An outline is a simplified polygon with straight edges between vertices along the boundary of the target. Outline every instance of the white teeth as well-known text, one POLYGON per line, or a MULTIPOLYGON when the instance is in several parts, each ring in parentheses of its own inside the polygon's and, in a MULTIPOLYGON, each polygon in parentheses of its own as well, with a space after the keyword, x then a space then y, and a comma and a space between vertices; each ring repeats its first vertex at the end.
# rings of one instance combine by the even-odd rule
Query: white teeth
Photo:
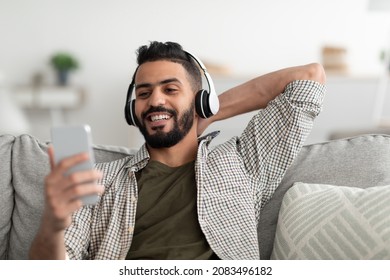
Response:
POLYGON ((169 119, 171 117, 168 115, 155 115, 151 116, 151 121, 154 121, 152 122, 165 119, 169 119))

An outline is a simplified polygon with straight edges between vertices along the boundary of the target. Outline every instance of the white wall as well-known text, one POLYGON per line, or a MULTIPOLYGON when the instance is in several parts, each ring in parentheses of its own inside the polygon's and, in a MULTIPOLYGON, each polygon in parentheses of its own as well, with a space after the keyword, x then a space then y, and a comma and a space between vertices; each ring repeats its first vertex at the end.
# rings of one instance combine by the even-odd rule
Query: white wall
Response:
MULTIPOLYGON (((387 35, 390 30, 390 15, 369 13, 367 9, 367 0, 198 0, 134 0, 66 0, 62 1, 48 0, 0 0, 0 71, 5 75, 10 86, 30 83, 32 74, 37 71, 44 72, 47 84, 54 83, 53 73, 48 65, 48 57, 58 49, 73 52, 79 59, 82 67, 71 75, 72 84, 83 86, 88 93, 88 101, 82 109, 69 111, 66 116, 69 123, 86 122, 92 126, 94 141, 100 144, 138 146, 142 141, 136 128, 128 128, 124 121, 123 110, 126 90, 135 66, 135 51, 138 46, 153 40, 178 42, 204 60, 228 65, 232 70, 234 76, 251 77, 279 68, 321 60, 320 53, 321 46, 328 44, 346 47, 348 51, 348 59, 352 73, 365 74, 375 74, 379 72, 378 52, 385 44, 387 35)), ((47 140, 50 123, 47 113, 34 113, 39 122, 34 124, 32 134, 47 140)))

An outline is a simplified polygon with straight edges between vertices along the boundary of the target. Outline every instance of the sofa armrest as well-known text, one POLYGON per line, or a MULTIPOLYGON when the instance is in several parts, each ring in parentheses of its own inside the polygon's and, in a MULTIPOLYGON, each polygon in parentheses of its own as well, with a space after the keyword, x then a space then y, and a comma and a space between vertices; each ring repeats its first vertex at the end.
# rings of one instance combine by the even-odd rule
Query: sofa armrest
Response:
MULTIPOLYGON (((0 136, 0 235, 0 258, 14 259, 19 260, 28 258, 29 249, 39 227, 41 222, 41 218, 44 207, 44 182, 45 178, 50 171, 49 160, 47 153, 48 143, 44 143, 29 135, 22 135, 17 137, 9 136, 0 136)), ((119 159, 130 155, 134 150, 123 147, 99 145, 95 145, 94 150, 96 162, 107 162, 119 159)))
POLYGON ((12 164, 13 187, 15 191, 15 205, 12 217, 12 227, 10 233, 9 259, 27 259, 30 245, 41 223, 41 217, 44 206, 44 180, 50 169, 49 164, 49 160, 47 154, 47 145, 41 142, 29 135, 16 136, 12 151, 12 164))

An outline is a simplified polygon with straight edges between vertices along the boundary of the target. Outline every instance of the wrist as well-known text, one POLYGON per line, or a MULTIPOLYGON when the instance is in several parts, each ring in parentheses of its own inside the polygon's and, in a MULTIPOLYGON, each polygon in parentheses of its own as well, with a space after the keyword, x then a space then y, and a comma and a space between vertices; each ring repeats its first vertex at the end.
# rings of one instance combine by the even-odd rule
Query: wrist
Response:
POLYGON ((293 76, 293 80, 311 80, 316 81, 320 83, 325 83, 325 81, 326 77, 325 72, 321 64, 317 63, 313 63, 305 65, 298 67, 301 69, 296 69, 299 71, 292 71, 293 76))

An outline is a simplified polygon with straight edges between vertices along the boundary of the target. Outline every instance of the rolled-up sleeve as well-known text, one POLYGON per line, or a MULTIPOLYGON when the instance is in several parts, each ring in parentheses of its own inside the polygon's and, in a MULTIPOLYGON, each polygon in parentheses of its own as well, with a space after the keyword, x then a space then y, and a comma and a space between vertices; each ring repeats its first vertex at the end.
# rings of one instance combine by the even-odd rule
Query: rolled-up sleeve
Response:
POLYGON ((255 183, 253 193, 259 203, 259 211, 271 197, 284 175, 287 169, 291 164, 303 145, 312 128, 315 117, 320 113, 325 92, 325 87, 323 84, 309 80, 298 80, 290 83, 286 86, 284 92, 271 101, 265 109, 259 111, 251 120, 239 139, 238 146, 241 155, 246 169, 255 183))

